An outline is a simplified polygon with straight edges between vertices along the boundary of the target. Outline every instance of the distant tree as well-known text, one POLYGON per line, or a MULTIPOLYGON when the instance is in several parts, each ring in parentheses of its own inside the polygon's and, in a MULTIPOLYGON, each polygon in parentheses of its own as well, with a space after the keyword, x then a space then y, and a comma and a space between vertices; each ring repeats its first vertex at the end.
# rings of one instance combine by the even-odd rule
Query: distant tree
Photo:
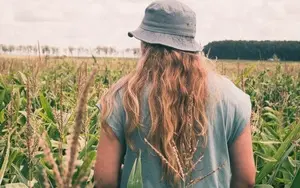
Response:
POLYGON ((101 46, 97 46, 95 49, 95 51, 97 55, 101 55, 102 47, 101 46))
POLYGON ((1 47, 3 52, 4 53, 8 52, 8 47, 5 45, 3 43, 1 47))
POLYGON ((13 45, 9 45, 8 48, 8 52, 11 53, 15 50, 15 46, 13 45))
POLYGON ((83 51, 84 53, 84 48, 81 46, 77 48, 77 53, 78 57, 83 51))
POLYGON ((132 48, 133 55, 135 56, 140 55, 140 48, 132 48))
POLYGON ((23 45, 20 45, 16 46, 16 51, 22 53, 23 51, 23 45))
POLYGON ((130 48, 126 48, 125 51, 127 53, 128 53, 132 50, 130 48))
POLYGON ((108 47, 102 47, 102 50, 106 56, 108 53, 108 47))
POLYGON ((71 56, 72 56, 75 48, 71 46, 69 46, 68 49, 69 52, 71 56))
POLYGON ((86 55, 87 54, 89 53, 89 49, 88 48, 84 48, 83 51, 86 55))
POLYGON ((113 47, 108 47, 108 54, 112 55, 116 53, 117 52, 115 48, 113 47))
POLYGON ((59 53, 59 48, 53 46, 49 48, 51 49, 51 54, 57 56, 59 53))
POLYGON ((42 49, 42 54, 45 55, 49 55, 50 53, 50 47, 47 45, 41 47, 42 49))
POLYGON ((63 50, 64 55, 67 55, 68 51, 67 47, 66 49, 65 47, 63 50))
POLYGON ((33 46, 29 45, 27 45, 26 48, 28 54, 31 54, 33 50, 33 46))
POLYGON ((205 54, 209 56, 209 58, 230 59, 236 59, 257 60, 265 60, 272 59, 273 55, 276 54, 277 58, 282 60, 293 61, 300 61, 300 41, 238 41, 226 40, 224 41, 218 41, 212 42, 206 45, 203 50, 205 54))
POLYGON ((34 54, 36 54, 37 56, 38 48, 35 46, 33 46, 33 50, 34 54))

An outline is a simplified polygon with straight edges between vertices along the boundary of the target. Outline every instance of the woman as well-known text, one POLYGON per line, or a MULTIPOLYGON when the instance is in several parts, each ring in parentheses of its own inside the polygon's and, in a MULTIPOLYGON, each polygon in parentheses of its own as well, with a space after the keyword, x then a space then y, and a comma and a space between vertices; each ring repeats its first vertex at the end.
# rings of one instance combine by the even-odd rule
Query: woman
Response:
POLYGON ((194 38, 196 31, 196 17, 194 12, 187 6, 177 1, 166 0, 153 2, 147 8, 142 22, 138 29, 129 33, 129 37, 134 37, 142 41, 141 46, 142 55, 135 70, 118 81, 102 98, 100 103, 102 128, 95 167, 95 180, 98 187, 126 187, 133 164, 141 150, 142 175, 144 188, 189 187, 235 187, 239 188, 248 187, 253 187, 255 178, 255 169, 252 150, 250 127, 251 106, 249 96, 240 90, 230 81, 207 68, 199 53, 200 47, 194 38))

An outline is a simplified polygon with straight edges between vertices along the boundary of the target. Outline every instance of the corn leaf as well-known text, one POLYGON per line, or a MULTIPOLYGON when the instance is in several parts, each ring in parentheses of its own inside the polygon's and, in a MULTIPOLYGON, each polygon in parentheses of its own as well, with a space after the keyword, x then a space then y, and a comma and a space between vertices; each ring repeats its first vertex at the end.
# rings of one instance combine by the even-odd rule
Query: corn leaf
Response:
MULTIPOLYGON (((281 158, 285 155, 285 151, 287 150, 291 143, 295 138, 298 134, 300 131, 300 127, 299 125, 295 125, 294 124, 295 129, 291 129, 290 133, 288 135, 275 154, 274 157, 277 161, 275 162, 269 161, 271 162, 266 163, 262 169, 258 174, 256 178, 256 183, 261 183, 264 178, 270 173, 271 173, 274 167, 279 164, 281 158)), ((293 125, 289 125, 292 126, 294 126, 293 125)))
POLYGON ((4 160, 2 166, 0 170, 0 186, 3 180, 4 175, 6 171, 7 165, 9 160, 10 150, 11 144, 10 142, 11 136, 14 131, 15 130, 10 131, 7 139, 7 143, 5 155, 4 160))
POLYGON ((291 188, 298 188, 300 184, 300 168, 299 168, 295 177, 292 183, 291 188))
POLYGON ((17 176, 17 178, 19 181, 20 182, 26 185, 28 184, 28 180, 24 177, 16 165, 12 164, 12 166, 17 176))
POLYGON ((55 122, 55 119, 53 114, 52 109, 46 98, 45 98, 43 94, 40 94, 40 101, 43 109, 46 113, 48 117, 48 118, 52 120, 52 122, 55 122))
MULTIPOLYGON (((273 173, 268 182, 268 184, 272 184, 276 176, 279 171, 279 170, 283 163, 288 157, 291 152, 293 151, 296 146, 296 145, 294 142, 290 147, 285 153, 280 160, 277 166, 275 171, 273 173)), ((296 142, 298 145, 299 140, 298 142, 296 142)))
POLYGON ((254 188, 273 188, 273 186, 266 184, 259 184, 254 186, 256 187, 254 188))
POLYGON ((0 122, 1 124, 5 121, 4 110, 1 110, 0 113, 0 122))
POLYGON ((91 169, 91 164, 92 166, 93 162, 96 158, 96 151, 93 151, 89 152, 83 162, 83 163, 76 173, 74 174, 74 178, 76 181, 75 185, 79 185, 80 184, 80 180, 89 173, 89 169, 91 169))
POLYGON ((28 188, 25 184, 21 183, 13 183, 9 184, 4 185, 6 186, 1 186, 1 188, 28 188))
POLYGON ((127 188, 143 188, 142 176, 142 172, 141 157, 141 151, 139 151, 139 154, 134 163, 130 174, 127 186, 127 188))

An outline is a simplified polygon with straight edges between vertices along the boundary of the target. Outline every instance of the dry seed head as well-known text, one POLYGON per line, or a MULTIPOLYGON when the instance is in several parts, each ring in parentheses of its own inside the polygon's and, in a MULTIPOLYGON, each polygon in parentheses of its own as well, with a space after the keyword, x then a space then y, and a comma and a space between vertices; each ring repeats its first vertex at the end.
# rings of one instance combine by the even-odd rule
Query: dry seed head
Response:
POLYGON ((45 169, 43 169, 43 175, 44 183, 43 181, 44 188, 50 188, 50 183, 49 185, 47 174, 45 169))
POLYGON ((54 174, 57 184, 58 187, 63 187, 63 180, 58 168, 58 167, 55 161, 51 151, 48 145, 43 139, 44 138, 46 138, 46 133, 43 133, 42 139, 41 137, 39 140, 39 144, 42 148, 46 159, 52 167, 53 169, 54 174))
POLYGON ((96 70, 94 70, 91 75, 86 84, 79 100, 75 121, 74 131, 72 137, 70 149, 70 157, 68 161, 66 176, 65 181, 65 187, 70 187, 71 182, 72 178, 75 168, 75 162, 77 158, 78 152, 77 153, 78 147, 78 141, 81 130, 82 125, 85 112, 89 88, 93 81, 95 74, 96 74, 96 70))
POLYGON ((175 155, 177 164, 178 165, 181 176, 183 179, 184 182, 185 180, 185 176, 182 166, 182 164, 179 158, 179 152, 173 139, 172 141, 172 145, 173 151, 175 155))
POLYGON ((179 175, 182 180, 184 180, 184 177, 182 177, 180 171, 179 173, 177 169, 176 171, 176 168, 172 166, 164 156, 150 143, 148 141, 145 137, 144 139, 145 143, 149 146, 150 146, 151 149, 161 158, 162 162, 163 162, 169 166, 173 171, 179 175))
POLYGON ((199 162, 201 162, 204 156, 205 155, 201 155, 198 159, 186 173, 185 176, 189 175, 196 167, 199 162))
POLYGON ((192 187, 192 186, 206 178, 219 170, 224 167, 225 163, 225 162, 222 164, 216 169, 212 171, 206 175, 201 177, 199 177, 195 179, 194 179, 191 181, 189 183, 186 187, 187 188, 192 187))

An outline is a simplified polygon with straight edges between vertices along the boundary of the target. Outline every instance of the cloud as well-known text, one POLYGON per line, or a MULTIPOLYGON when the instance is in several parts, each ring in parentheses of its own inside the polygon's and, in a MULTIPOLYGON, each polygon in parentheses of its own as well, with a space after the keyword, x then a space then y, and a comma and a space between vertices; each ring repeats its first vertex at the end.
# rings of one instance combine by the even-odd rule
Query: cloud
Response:
POLYGON ((34 12, 29 10, 25 10, 25 11, 16 12, 14 15, 14 20, 17 22, 60 22, 64 21, 62 15, 56 14, 51 14, 51 12, 34 12))
MULTIPOLYGON (((37 1, 33 0, 25 0, 21 1, 15 0, 0 0, 0 41, 4 43, 23 44, 34 43, 39 40, 50 45, 58 45, 62 46, 73 45, 84 46, 107 45, 111 45, 122 48, 136 46, 138 45, 139 41, 127 37, 127 32, 136 28, 140 23, 143 17, 145 8, 153 0, 51 0, 41 0, 37 1)), ((265 40, 269 39, 286 40, 300 40, 300 10, 299 12, 300 2, 297 0, 254 0, 250 1, 246 0, 181 0, 190 6, 197 13, 197 40, 204 44, 214 40, 234 39, 265 40)))

